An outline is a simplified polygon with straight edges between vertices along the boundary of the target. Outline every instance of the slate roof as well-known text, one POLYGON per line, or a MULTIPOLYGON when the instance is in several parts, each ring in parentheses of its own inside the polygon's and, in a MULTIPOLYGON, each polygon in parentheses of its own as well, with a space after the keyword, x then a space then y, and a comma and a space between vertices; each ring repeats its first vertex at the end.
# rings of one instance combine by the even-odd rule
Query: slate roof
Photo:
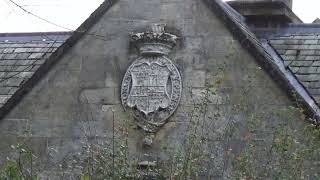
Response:
POLYGON ((11 33, 0 34, 0 107, 2 107, 17 91, 27 80, 31 78, 38 69, 51 55, 57 48, 61 46, 70 35, 70 33, 61 32, 57 33, 54 33, 11 33))
POLYGON ((312 23, 316 24, 320 24, 320 19, 318 18, 316 18, 312 23))
POLYGON ((286 67, 292 72, 308 91, 316 101, 319 105, 320 101, 320 33, 298 33, 296 34, 279 35, 269 39, 270 44, 277 52, 283 60, 286 67))

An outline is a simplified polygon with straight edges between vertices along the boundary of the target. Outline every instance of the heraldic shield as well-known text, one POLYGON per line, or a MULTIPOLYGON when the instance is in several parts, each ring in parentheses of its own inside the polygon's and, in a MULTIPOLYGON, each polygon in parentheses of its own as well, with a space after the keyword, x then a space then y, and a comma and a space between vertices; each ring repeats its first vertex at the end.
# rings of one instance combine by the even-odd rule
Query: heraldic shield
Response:
POLYGON ((167 56, 176 43, 177 36, 171 34, 165 33, 161 26, 160 29, 154 28, 152 32, 145 32, 132 35, 132 40, 138 48, 140 52, 140 56, 131 65, 126 72, 122 83, 121 92, 121 96, 122 104, 125 109, 126 110, 131 112, 138 126, 147 132, 153 133, 159 130, 159 128, 165 124, 170 116, 174 113, 180 101, 182 86, 181 76, 177 68, 167 56))
POLYGON ((167 83, 169 79, 169 75, 170 71, 169 71, 168 67, 159 65, 158 63, 152 63, 150 64, 146 63, 138 64, 133 67, 131 71, 132 83, 132 87, 128 99, 127 105, 132 108, 135 107, 140 111, 144 113, 146 116, 150 113, 157 111, 161 108, 167 108, 170 103, 170 99, 167 90, 167 83))

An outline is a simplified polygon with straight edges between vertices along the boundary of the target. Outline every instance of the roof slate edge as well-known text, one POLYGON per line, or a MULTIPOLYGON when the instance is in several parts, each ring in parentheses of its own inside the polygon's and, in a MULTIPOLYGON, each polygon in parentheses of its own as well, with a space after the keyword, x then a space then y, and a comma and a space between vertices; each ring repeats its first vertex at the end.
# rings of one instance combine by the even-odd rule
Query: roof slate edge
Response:
MULTIPOLYGON (((311 109, 315 117, 320 117, 320 109, 317 103, 313 97, 306 89, 302 83, 301 85, 301 83, 294 74, 293 72, 286 68, 285 64, 284 64, 282 59, 271 45, 270 45, 268 40, 262 40, 262 43, 265 48, 270 54, 273 58, 275 62, 283 73, 287 79, 290 84, 295 87, 296 87, 296 92, 301 96, 302 96, 305 101, 311 109)), ((318 119, 317 119, 318 121, 320 120, 318 119)))
POLYGON ((105 14, 118 0, 105 0, 77 29, 73 33, 45 62, 33 75, 30 79, 25 82, 15 93, 0 109, 0 119, 3 119, 21 100, 44 76, 61 58, 64 54, 74 46, 86 33, 93 25, 97 23, 101 16, 105 14))
POLYGON ((62 31, 60 32, 31 32, 11 33, 0 33, 0 43, 16 43, 35 42, 45 41, 44 42, 59 40, 64 42, 67 39, 74 33, 70 31, 62 31))
POLYGON ((313 24, 307 23, 309 24, 303 23, 291 23, 286 26, 279 29, 275 28, 258 28, 250 29, 255 32, 256 36, 258 36, 263 39, 271 39, 276 38, 282 36, 301 35, 309 35, 320 34, 320 24, 313 24))
POLYGON ((52 31, 48 32, 21 32, 5 33, 0 33, 0 37, 4 37, 19 36, 33 36, 50 35, 70 35, 74 32, 70 31, 52 31))
POLYGON ((294 100, 294 96, 293 92, 297 93, 299 103, 301 103, 306 111, 306 114, 310 117, 315 119, 314 123, 319 124, 320 118, 319 107, 315 103, 311 96, 307 93, 305 89, 301 87, 296 78, 285 71, 275 62, 274 57, 269 53, 267 48, 263 46, 259 39, 251 32, 245 23, 238 18, 229 9, 231 8, 228 4, 223 2, 220 0, 204 0, 207 4, 212 9, 215 14, 221 17, 229 28, 229 29, 238 39, 242 46, 246 48, 250 54, 254 56, 257 61, 275 81, 275 82, 287 92, 288 96, 294 100))

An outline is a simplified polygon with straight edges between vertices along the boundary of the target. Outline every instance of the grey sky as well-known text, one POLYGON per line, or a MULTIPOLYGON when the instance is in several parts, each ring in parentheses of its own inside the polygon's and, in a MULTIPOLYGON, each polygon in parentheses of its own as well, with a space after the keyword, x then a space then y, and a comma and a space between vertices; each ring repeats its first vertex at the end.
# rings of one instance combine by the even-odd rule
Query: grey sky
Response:
MULTIPOLYGON (((17 3, 21 5, 26 9, 44 18, 62 26, 72 29, 76 29, 104 0, 33 0, 13 0, 17 3)), ((67 30, 49 24, 27 14, 20 9, 15 6, 8 0, 0 0, 0 32, 31 32, 54 31, 65 31, 67 30)), ((309 23, 318 17, 320 17, 320 13, 319 9, 320 5, 320 0, 293 0, 293 10, 304 22, 309 23)))

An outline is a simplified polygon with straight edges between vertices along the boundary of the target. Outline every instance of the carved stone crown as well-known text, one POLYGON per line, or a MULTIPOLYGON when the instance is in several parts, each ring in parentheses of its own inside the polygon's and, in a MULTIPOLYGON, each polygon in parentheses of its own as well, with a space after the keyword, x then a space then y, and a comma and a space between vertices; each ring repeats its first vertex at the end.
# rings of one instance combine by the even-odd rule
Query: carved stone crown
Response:
POLYGON ((131 36, 131 40, 138 48, 140 52, 140 54, 145 55, 167 55, 171 52, 172 48, 176 45, 178 37, 174 35, 165 32, 164 29, 165 25, 160 24, 156 24, 152 26, 152 31, 149 31, 141 33, 134 34, 131 36))

